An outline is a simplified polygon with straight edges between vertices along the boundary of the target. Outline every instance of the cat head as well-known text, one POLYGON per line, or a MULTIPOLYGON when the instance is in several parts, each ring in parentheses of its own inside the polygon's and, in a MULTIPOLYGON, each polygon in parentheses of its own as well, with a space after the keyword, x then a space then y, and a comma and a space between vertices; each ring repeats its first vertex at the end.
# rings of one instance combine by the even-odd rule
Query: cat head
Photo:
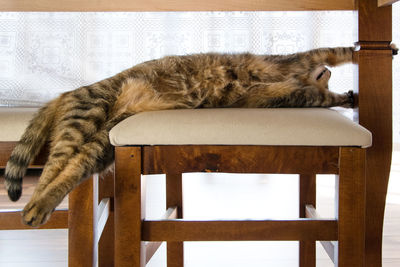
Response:
POLYGON ((328 88, 328 82, 331 76, 331 72, 329 69, 324 66, 319 66, 313 71, 312 71, 309 78, 311 83, 323 88, 328 88))

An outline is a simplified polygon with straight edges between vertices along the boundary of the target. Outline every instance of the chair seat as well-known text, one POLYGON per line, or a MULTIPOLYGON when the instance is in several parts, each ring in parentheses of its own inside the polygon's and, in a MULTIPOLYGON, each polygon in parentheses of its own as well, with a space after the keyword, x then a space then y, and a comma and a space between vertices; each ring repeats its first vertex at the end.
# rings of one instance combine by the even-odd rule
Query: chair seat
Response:
POLYGON ((0 142, 17 142, 20 138, 28 125, 33 116, 38 109, 36 108, 14 108, 2 107, 0 110, 0 121, 1 125, 0 138, 0 142))
POLYGON ((352 121, 334 110, 319 108, 296 109, 288 108, 281 108, 277 109, 194 109, 155 111, 139 113, 126 119, 115 126, 110 133, 111 143, 115 146, 138 145, 259 145, 316 146, 348 146, 369 147, 372 143, 372 135, 368 130, 352 121))

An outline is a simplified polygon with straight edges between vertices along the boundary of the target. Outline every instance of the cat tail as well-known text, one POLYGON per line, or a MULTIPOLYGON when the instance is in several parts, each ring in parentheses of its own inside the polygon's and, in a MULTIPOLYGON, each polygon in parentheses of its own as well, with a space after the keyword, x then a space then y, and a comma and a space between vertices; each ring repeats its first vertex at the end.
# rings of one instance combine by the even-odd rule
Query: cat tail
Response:
POLYGON ((40 109, 35 115, 31 121, 17 144, 12 152, 5 169, 5 186, 8 192, 9 198, 13 201, 17 201, 20 197, 22 193, 22 180, 31 161, 37 156, 41 149, 49 138, 50 133, 55 115, 57 100, 59 99, 56 99, 40 109))

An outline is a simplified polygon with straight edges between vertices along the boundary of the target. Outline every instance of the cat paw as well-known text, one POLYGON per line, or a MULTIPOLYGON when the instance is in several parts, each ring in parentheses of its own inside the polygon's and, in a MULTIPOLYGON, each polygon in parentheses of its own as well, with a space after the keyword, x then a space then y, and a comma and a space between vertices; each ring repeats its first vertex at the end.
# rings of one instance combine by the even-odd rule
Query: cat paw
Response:
POLYGON ((347 91, 349 92, 343 94, 343 99, 344 97, 343 104, 340 106, 347 108, 354 108, 354 102, 355 104, 354 95, 353 91, 349 90, 351 91, 347 91))
POLYGON ((41 200, 32 200, 25 206, 22 212, 22 220, 24 224, 34 227, 37 227, 47 222, 50 217, 50 216, 54 209, 55 208, 41 200))
POLYGON ((396 45, 396 44, 393 43, 390 45, 392 50, 392 54, 393 56, 398 54, 399 49, 396 45))

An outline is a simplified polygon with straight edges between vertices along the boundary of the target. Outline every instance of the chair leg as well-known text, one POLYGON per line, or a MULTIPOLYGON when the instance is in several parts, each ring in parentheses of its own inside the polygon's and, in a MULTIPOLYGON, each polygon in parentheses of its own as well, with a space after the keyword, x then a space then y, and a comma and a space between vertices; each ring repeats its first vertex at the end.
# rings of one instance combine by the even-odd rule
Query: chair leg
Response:
MULTIPOLYGON (((367 172, 367 209, 366 213, 367 218, 366 225, 366 248, 367 258, 366 265, 369 267, 382 267, 382 255, 383 233, 384 215, 385 211, 386 199, 390 170, 390 163, 391 159, 389 153, 391 153, 391 149, 387 149, 381 148, 381 151, 376 151, 380 149, 375 149, 367 152, 368 161, 367 172)), ((375 140, 375 135, 373 135, 375 140)))
POLYGON ((344 267, 353 266, 351 267, 365 266, 365 238, 366 196, 365 161, 365 149, 356 148, 340 148, 340 160, 339 180, 337 184, 339 188, 336 191, 339 195, 336 203, 338 219, 338 250, 336 254, 335 266, 344 267))
POLYGON ((105 267, 114 266, 114 217, 113 212, 110 212, 108 220, 104 229, 98 245, 99 254, 98 265, 100 267, 105 267))
MULTIPOLYGON (((98 244, 99 255, 98 262, 98 267, 105 267, 114 266, 114 214, 113 209, 110 212, 109 217, 106 224, 98 244)), ((114 172, 108 172, 101 175, 99 179, 99 188, 98 192, 99 196, 98 200, 100 201, 104 198, 111 198, 113 201, 114 193, 114 172)))
MULTIPOLYGON (((382 266, 382 248, 383 228, 386 197, 390 173, 392 150, 392 75, 392 62, 390 50, 364 50, 359 51, 359 88, 363 93, 363 97, 359 98, 359 122, 365 127, 372 132, 373 138, 373 146, 367 149, 367 193, 366 250, 367 256, 366 265, 369 267, 378 267, 382 266), (378 73, 375 78, 368 76, 372 73, 378 73), (381 101, 374 101, 378 96, 381 101), (377 72, 376 66, 379 66, 379 71, 377 72), (375 88, 380 88, 378 92, 375 88)), ((375 1, 370 0, 368 1, 359 1, 366 5, 370 6, 364 10, 374 9, 377 8, 375 1)), ((391 10, 386 15, 379 13, 378 17, 384 19, 391 15, 391 10)), ((366 22, 370 20, 362 20, 366 22)))
MULTIPOLYGON (((316 174, 301 174, 299 177, 299 212, 300 218, 306 218, 305 209, 306 205, 310 205, 316 206, 316 174)), ((299 267, 316 267, 316 241, 299 241, 299 267)))
POLYGON ((141 240, 141 231, 142 221, 145 217, 145 197, 144 182, 141 178, 141 147, 115 147, 115 177, 114 220, 115 228, 115 267, 125 266, 138 267, 144 267, 146 264, 145 244, 141 240))
MULTIPOLYGON (((183 209, 182 198, 182 174, 166 174, 166 204, 167 208, 176 206, 178 209, 178 218, 183 218, 183 214, 182 207, 183 209)), ((167 267, 183 267, 184 263, 184 247, 183 242, 167 242, 167 267)))
POLYGON ((392 149, 392 52, 389 46, 392 39, 392 6, 378 7, 376 0, 357 1, 359 28, 359 39, 363 45, 358 53, 358 113, 359 123, 372 132, 373 140, 373 146, 367 150, 367 195, 366 250, 367 255, 366 266, 371 267, 382 267, 382 239, 386 196, 390 170, 392 149))
POLYGON ((73 267, 78 266, 92 266, 94 258, 93 239, 93 195, 93 179, 89 179, 82 183, 69 194, 68 226, 68 265, 73 267))

